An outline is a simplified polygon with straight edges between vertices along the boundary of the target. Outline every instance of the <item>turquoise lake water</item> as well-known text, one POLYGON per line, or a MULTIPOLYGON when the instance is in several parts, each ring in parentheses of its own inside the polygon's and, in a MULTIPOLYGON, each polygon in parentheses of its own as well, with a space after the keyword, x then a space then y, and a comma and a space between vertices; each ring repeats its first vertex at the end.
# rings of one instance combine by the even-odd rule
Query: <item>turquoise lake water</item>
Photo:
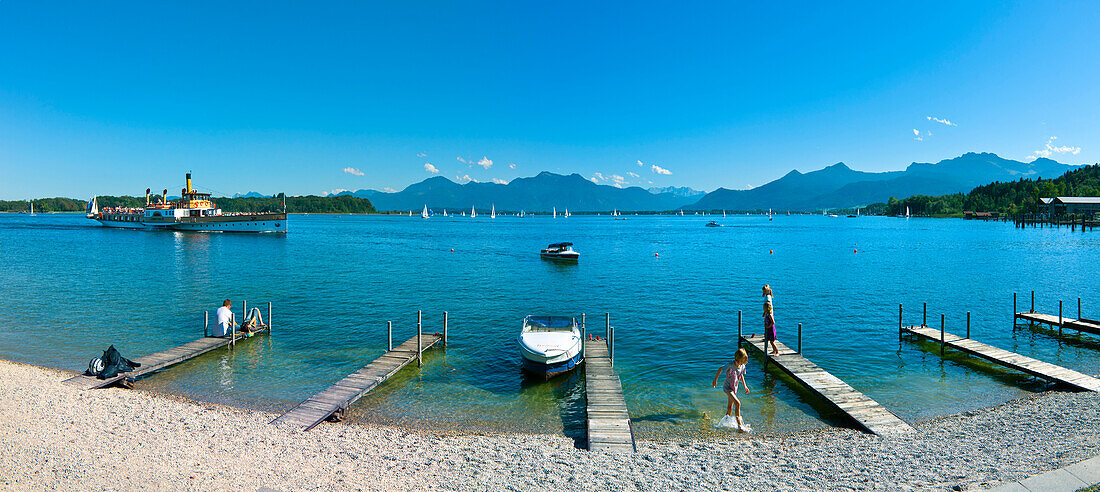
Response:
MULTIPOLYGON (((965 356, 940 357, 938 346, 897 338, 898 303, 905 304, 906 323, 920 323, 922 302, 928 301, 929 325, 938 326, 940 313, 946 314, 948 332, 964 333, 966 311, 972 311, 974 339, 1090 374, 1100 373, 1100 338, 1072 337, 1060 342, 1049 330, 1012 329, 1012 293, 1020 292, 1020 309, 1027 309, 1034 288, 1038 311, 1057 314, 1059 299, 1065 300, 1065 315, 1075 318, 1077 297, 1083 297, 1085 317, 1100 318, 1100 235, 1060 229, 1016 229, 1011 224, 942 219, 775 217, 627 216, 625 221, 603 216, 499 218, 292 215, 288 235, 149 232, 109 229, 73 214, 0 215, 0 358, 80 371, 110 343, 132 358, 178 345, 202 336, 202 312, 216 309, 223 298, 274 305, 274 334, 244 341, 232 352, 222 349, 141 380, 137 387, 242 407, 283 411, 364 365, 386 349, 386 320, 394 321, 395 344, 415 334, 417 310, 424 310, 425 331, 440 331, 442 311, 450 312, 451 347, 427 353, 423 370, 407 369, 353 406, 348 420, 460 430, 582 433, 584 413, 579 374, 540 383, 523 378, 516 339, 524 314, 589 314, 589 331, 603 333, 603 313, 609 312, 617 333, 616 363, 638 435, 660 437, 716 434, 708 417, 724 413, 725 396, 710 386, 717 368, 733 356, 739 309, 744 311, 745 333, 763 332, 761 284, 773 285, 779 338, 793 346, 798 322, 803 322, 804 355, 911 422, 995 404, 1050 388, 1046 383, 965 356), (572 241, 583 258, 573 265, 541 261, 537 250, 556 241, 572 241), (703 228, 713 218, 728 227, 703 228)), ((752 354, 747 381, 754 392, 743 398, 746 421, 762 432, 789 432, 843 423, 819 402, 752 354)))

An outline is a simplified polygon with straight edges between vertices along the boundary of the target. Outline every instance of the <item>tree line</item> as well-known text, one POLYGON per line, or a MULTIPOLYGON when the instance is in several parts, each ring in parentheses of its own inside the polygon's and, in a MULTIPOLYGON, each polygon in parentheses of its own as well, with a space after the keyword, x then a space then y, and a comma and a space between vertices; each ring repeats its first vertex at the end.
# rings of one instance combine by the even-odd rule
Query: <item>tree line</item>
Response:
MULTIPOLYGON (((375 213, 375 208, 368 199, 348 195, 338 196, 286 196, 286 211, 290 213, 375 213)), ((242 197, 234 198, 224 197, 212 199, 216 207, 227 213, 238 212, 281 212, 283 208, 283 194, 272 197, 242 197)), ((33 200, 35 212, 83 212, 86 208, 86 200, 56 197, 54 198, 42 198, 33 200)), ((97 196, 97 204, 102 209, 108 207, 140 208, 145 206, 145 197, 125 196, 97 196)), ((29 212, 29 201, 0 201, 0 212, 29 212)))

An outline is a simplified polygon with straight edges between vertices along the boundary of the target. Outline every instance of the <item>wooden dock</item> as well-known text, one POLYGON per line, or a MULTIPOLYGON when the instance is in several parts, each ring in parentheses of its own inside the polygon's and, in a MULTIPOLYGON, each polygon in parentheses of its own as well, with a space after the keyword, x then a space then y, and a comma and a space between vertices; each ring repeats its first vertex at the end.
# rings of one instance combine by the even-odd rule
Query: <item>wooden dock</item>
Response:
POLYGON ((603 451, 632 452, 636 451, 632 428, 619 377, 615 373, 606 337, 604 340, 585 340, 585 385, 587 405, 587 425, 588 447, 590 451, 603 451))
POLYGON ((342 414, 350 405, 397 373, 403 368, 421 357, 421 353, 445 339, 445 335, 435 334, 422 334, 414 336, 400 345, 387 352, 367 365, 299 404, 291 410, 275 419, 270 423, 292 425, 308 431, 323 421, 332 417, 340 418, 342 414))
POLYGON ((903 333, 909 333, 942 345, 985 359, 1003 366, 1081 390, 1100 392, 1100 380, 1084 374, 975 341, 925 326, 909 326, 902 328, 903 333))
MULTIPOLYGON (((234 335, 225 337, 204 337, 177 347, 131 360, 142 365, 131 372, 120 373, 115 377, 102 380, 92 376, 79 375, 64 381, 64 384, 75 386, 81 389, 96 389, 110 386, 131 378, 136 378, 168 367, 194 358, 198 356, 216 349, 230 345, 247 337, 239 332, 234 335)), ((263 327, 254 333, 258 334, 268 330, 268 327, 263 327)))
POLYGON ((1074 319, 1041 313, 1027 312, 1015 313, 1015 319, 1027 321, 1030 324, 1043 324, 1048 325, 1054 328, 1067 329, 1072 329, 1077 331, 1096 335, 1100 335, 1100 321, 1088 319, 1074 319))
POLYGON ((741 340, 761 351, 768 360, 776 364, 779 368, 849 417, 862 429, 870 433, 881 436, 900 435, 915 432, 911 426, 881 405, 807 359, 797 352, 777 341, 778 355, 770 355, 764 344, 763 335, 742 336, 741 340))

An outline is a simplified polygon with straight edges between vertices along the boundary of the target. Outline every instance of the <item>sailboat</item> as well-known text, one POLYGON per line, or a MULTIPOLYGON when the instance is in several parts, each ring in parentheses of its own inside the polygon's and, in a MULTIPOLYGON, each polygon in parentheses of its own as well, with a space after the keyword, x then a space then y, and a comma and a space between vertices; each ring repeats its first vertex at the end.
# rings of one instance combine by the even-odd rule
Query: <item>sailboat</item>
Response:
POLYGON ((612 215, 612 216, 616 216, 616 217, 620 215, 617 210, 618 209, 614 209, 612 215))
POLYGON ((472 205, 471 210, 470 217, 473 218, 477 217, 476 216, 476 210, 472 205))
POLYGON ((408 215, 411 216, 413 215, 411 210, 410 210, 408 215))
POLYGON ((724 209, 723 211, 723 218, 727 217, 726 216, 726 213, 724 209))
POLYGON ((30 215, 34 216, 33 200, 31 200, 29 201, 30 205, 30 215))
POLYGON ((768 216, 769 220, 769 221, 773 220, 773 214, 772 209, 769 208, 768 216))
POLYGON ((449 216, 448 215, 446 209, 443 209, 443 214, 441 214, 445 217, 449 216))
MULTIPOLYGON (((88 202, 86 212, 86 217, 90 219, 95 217, 99 212, 98 210, 97 197, 93 195, 93 198, 88 202)), ((33 210, 33 202, 32 204, 32 212, 33 210)))
POLYGON ((679 215, 682 216, 684 215, 682 208, 679 212, 679 215))
POLYGON ((564 217, 568 218, 569 217, 572 215, 570 213, 567 207, 564 214, 564 217))
POLYGON ((555 218, 556 220, 557 216, 556 207, 553 207, 553 218, 555 218))
POLYGON ((466 215, 464 210, 461 214, 464 218, 466 215))
POLYGON ((521 209, 521 211, 519 215, 520 218, 525 217, 525 211, 521 209))
POLYGON ((425 203, 421 216, 421 217, 425 219, 429 218, 429 215, 428 210, 425 203))
POLYGON ((492 205, 492 206, 490 218, 495 219, 496 215, 495 210, 495 204, 492 205))
POLYGON ((910 217, 910 211, 909 206, 906 206, 906 212, 905 217, 908 218, 910 217))

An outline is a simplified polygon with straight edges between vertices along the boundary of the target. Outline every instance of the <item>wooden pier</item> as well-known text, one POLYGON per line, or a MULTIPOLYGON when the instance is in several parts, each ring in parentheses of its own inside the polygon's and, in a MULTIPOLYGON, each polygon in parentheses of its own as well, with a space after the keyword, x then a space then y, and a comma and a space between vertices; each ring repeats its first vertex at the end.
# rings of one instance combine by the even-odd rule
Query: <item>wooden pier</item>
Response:
POLYGON ((331 386, 307 399, 289 411, 273 420, 270 424, 284 424, 298 427, 304 431, 308 431, 327 419, 340 420, 344 411, 357 400, 389 379, 413 361, 422 362, 422 352, 441 342, 446 346, 447 328, 447 316, 444 312, 444 334, 422 334, 422 323, 418 312, 418 334, 396 347, 392 347, 392 323, 388 323, 390 336, 389 351, 357 371, 342 379, 331 386))
POLYGON ((1031 311, 1017 311, 1016 295, 1014 293, 1014 327, 1018 320, 1023 320, 1031 324, 1043 324, 1059 329, 1059 334, 1064 329, 1071 329, 1081 332, 1100 336, 1100 320, 1087 319, 1082 316, 1082 307, 1081 298, 1077 297, 1077 319, 1063 317, 1063 303, 1059 300, 1059 314, 1055 315, 1035 312, 1035 295, 1033 290, 1031 296, 1031 311))
POLYGON ((769 347, 765 347, 763 335, 741 336, 742 341, 754 347, 765 355, 768 361, 775 363, 779 368, 850 418, 862 429, 870 433, 881 436, 900 435, 915 432, 911 426, 881 405, 810 361, 794 350, 777 341, 778 355, 770 355, 769 347))
POLYGON ((614 372, 613 363, 614 331, 610 325, 608 316, 607 335, 603 340, 588 339, 584 340, 585 385, 587 406, 587 422, 588 450, 593 451, 636 452, 636 447, 634 440, 632 426, 619 377, 614 372))
POLYGON ((936 329, 925 326, 908 326, 902 328, 902 332, 912 334, 936 343, 941 343, 941 354, 944 348, 949 347, 990 361, 1003 366, 1081 390, 1100 392, 1100 380, 1084 374, 972 340, 947 333, 942 328, 936 329))
MULTIPOLYGON (((119 373, 117 377, 102 379, 82 374, 63 381, 64 384, 77 387, 84 390, 103 388, 124 382, 180 363, 219 348, 234 345, 237 341, 247 338, 244 334, 233 331, 226 337, 213 337, 205 336, 206 327, 204 325, 204 337, 174 348, 130 360, 142 365, 130 372, 119 373)), ((254 335, 270 331, 271 315, 271 306, 268 302, 268 323, 255 330, 254 335)))

